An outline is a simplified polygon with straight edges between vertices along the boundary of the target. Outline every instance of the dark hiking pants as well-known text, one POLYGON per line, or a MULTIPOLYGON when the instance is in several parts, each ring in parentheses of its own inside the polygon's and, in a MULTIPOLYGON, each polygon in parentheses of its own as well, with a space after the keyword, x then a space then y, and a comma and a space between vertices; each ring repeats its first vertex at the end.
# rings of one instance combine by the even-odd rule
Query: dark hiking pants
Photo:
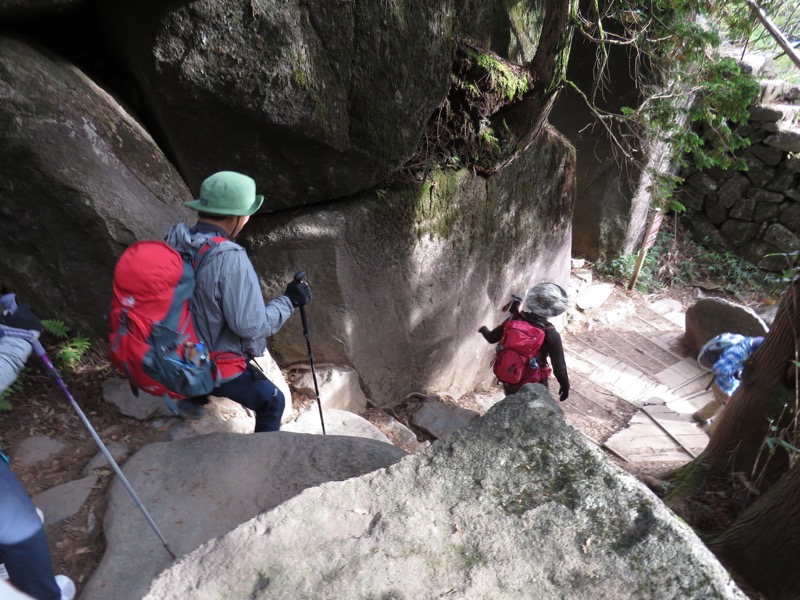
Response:
POLYGON ((228 398, 255 412, 255 432, 279 431, 285 404, 285 397, 281 391, 255 367, 248 365, 247 369, 238 377, 221 385, 213 390, 212 395, 228 398))

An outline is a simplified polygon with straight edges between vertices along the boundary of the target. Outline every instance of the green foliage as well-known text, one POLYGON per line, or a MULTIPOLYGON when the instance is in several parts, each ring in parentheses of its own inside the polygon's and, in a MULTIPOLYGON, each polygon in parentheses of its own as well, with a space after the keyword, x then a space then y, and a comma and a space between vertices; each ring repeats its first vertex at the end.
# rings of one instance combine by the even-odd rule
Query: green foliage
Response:
MULTIPOLYGON (((627 285, 633 275, 638 258, 636 254, 617 257, 608 261, 600 261, 594 266, 599 274, 621 285, 627 285)), ((657 260, 655 252, 650 251, 647 255, 638 276, 635 287, 639 292, 646 293, 655 291, 662 286, 656 277, 657 269, 657 260)))
POLYGON ((778 277, 775 279, 777 283, 785 283, 790 282, 800 275, 800 252, 783 253, 772 253, 765 255, 765 258, 780 257, 785 261, 785 266, 778 277))
POLYGON ((680 153, 678 157, 684 167, 688 162, 685 157, 690 156, 697 169, 705 169, 717 166, 726 169, 747 170, 747 163, 735 152, 750 145, 750 141, 734 131, 737 125, 745 124, 749 117, 748 107, 761 90, 758 81, 751 75, 742 73, 741 69, 732 58, 724 57, 704 68, 700 75, 702 88, 695 96, 695 100, 688 109, 688 117, 693 126, 693 130, 673 132, 671 139, 680 153))
POLYGON ((67 372, 73 372, 79 364, 91 346, 91 342, 87 338, 79 336, 70 338, 70 328, 65 325, 62 321, 45 319, 42 322, 45 332, 62 341, 56 347, 52 360, 57 369, 67 372))
MULTIPOLYGON (((591 99, 596 108, 596 96, 602 92, 609 46, 613 44, 628 46, 636 67, 634 76, 642 97, 637 108, 621 107, 619 114, 605 113, 595 108, 595 116, 602 120, 610 136, 624 157, 645 169, 650 148, 641 146, 655 141, 668 143, 672 164, 683 166, 691 164, 698 168, 746 169, 746 164, 734 154, 750 142, 736 132, 736 127, 748 120, 748 107, 759 91, 759 85, 753 76, 743 73, 735 60, 721 53, 723 37, 733 31, 740 33, 747 31, 749 10, 742 0, 725 3, 706 3, 689 0, 663 0, 644 4, 628 0, 611 0, 606 4, 597 6, 580 20, 583 34, 598 43, 596 81, 591 99)), ((659 170, 649 173, 655 182, 653 193, 655 207, 679 211, 684 207, 674 202, 674 192, 681 183, 680 179, 659 170)))
MULTIPOLYGON (((653 247, 648 251, 637 279, 636 290, 645 293, 654 293, 666 287, 702 287, 713 289, 737 300, 743 300, 747 297, 757 296, 772 300, 780 296, 780 291, 764 272, 734 253, 714 251, 694 242, 686 235, 663 228, 659 233, 653 247)), ((606 261, 599 262, 594 266, 600 275, 621 284, 627 285, 631 278, 637 261, 637 255, 625 255, 606 261)))
MULTIPOLYGON (((753 17, 751 11, 743 11, 740 1, 732 3, 724 3, 722 10, 726 16, 724 23, 725 36, 740 46, 755 50, 773 58, 775 77, 800 85, 800 70, 777 44, 775 40, 763 26, 759 20, 753 17)), ((784 0, 766 0, 759 3, 765 13, 790 41, 800 39, 800 14, 797 3, 784 0)))
POLYGON ((793 453, 800 453, 800 450, 783 439, 775 437, 768 437, 764 440, 771 454, 779 447, 787 451, 793 453))
POLYGON ((11 410, 11 404, 9 400, 9 397, 23 390, 24 386, 21 376, 17 380, 4 390, 0 395, 0 412, 6 412, 11 410))
MULTIPOLYGON (((91 347, 90 339, 80 336, 70 336, 71 329, 61 320, 43 319, 42 344, 49 349, 52 345, 52 351, 47 351, 57 370, 70 374, 74 372, 82 363, 91 347), (46 338, 53 338, 57 341, 51 345, 46 338)), ((14 395, 22 392, 25 386, 25 381, 28 377, 29 369, 25 368, 20 374, 16 381, 0 394, 0 413, 9 411, 12 407, 10 400, 14 395)))
MULTIPOLYGON (((523 96, 529 89, 527 78, 515 74, 509 67, 496 57, 490 54, 473 51, 468 56, 482 69, 486 72, 487 76, 490 80, 490 87, 498 90, 503 98, 507 101, 513 101, 523 96)), ((473 85, 470 89, 478 87, 473 85)))
POLYGON ((423 181, 431 170, 443 168, 470 168, 478 172, 490 173, 515 151, 519 139, 501 115, 504 109, 521 101, 533 87, 531 75, 525 68, 507 61, 490 50, 466 39, 458 40, 454 57, 450 89, 445 100, 427 123, 419 148, 406 167, 411 172, 421 173, 423 181))

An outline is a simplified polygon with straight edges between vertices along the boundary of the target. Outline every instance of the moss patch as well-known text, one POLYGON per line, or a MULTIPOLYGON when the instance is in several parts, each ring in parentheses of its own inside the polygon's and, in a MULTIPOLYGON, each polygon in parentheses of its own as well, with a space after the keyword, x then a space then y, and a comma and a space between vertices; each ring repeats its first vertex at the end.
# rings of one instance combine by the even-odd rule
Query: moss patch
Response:
POLYGON ((493 116, 505 107, 518 102, 532 90, 533 82, 527 70, 504 59, 498 55, 467 40, 461 40, 457 48, 452 69, 450 92, 444 102, 431 118, 426 126, 422 144, 409 164, 413 168, 424 168, 430 164, 452 167, 468 167, 488 172, 510 155, 515 147, 516 137, 503 121, 493 122, 493 116))

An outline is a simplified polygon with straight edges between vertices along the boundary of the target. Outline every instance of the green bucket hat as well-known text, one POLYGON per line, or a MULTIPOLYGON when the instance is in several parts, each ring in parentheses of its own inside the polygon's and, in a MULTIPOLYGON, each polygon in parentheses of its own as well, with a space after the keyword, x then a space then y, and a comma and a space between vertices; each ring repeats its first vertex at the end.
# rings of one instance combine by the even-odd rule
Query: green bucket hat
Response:
POLYGON ((204 181, 201 186, 199 199, 185 202, 186 206, 198 212, 213 214, 239 216, 249 216, 258 211, 262 204, 264 196, 255 194, 256 188, 255 182, 251 177, 231 171, 224 171, 213 174, 204 181))

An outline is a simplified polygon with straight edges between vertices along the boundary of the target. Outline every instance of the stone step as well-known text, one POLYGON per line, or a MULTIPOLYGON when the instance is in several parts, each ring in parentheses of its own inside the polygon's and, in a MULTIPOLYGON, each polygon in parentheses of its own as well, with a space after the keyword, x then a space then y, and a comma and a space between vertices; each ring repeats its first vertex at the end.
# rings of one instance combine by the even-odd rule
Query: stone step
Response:
POLYGON ((618 456, 632 462, 687 462, 700 453, 708 443, 708 435, 692 420, 691 415, 714 397, 706 388, 709 374, 698 367, 695 357, 688 356, 682 344, 685 316, 681 302, 661 298, 645 308, 641 307, 613 329, 602 329, 585 333, 581 337, 565 336, 565 356, 572 383, 570 401, 565 404, 565 414, 569 422, 597 443, 618 456))

